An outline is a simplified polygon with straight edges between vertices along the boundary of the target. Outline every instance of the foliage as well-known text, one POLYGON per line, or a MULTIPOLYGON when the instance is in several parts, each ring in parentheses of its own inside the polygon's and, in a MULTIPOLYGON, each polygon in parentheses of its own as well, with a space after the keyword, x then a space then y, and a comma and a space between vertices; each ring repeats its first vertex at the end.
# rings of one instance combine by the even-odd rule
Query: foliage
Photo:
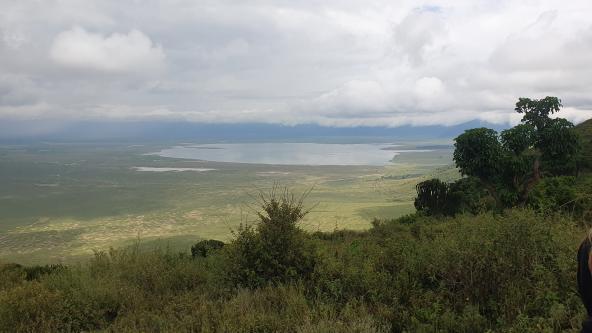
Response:
POLYGON ((224 242, 216 240, 204 240, 198 242, 191 247, 191 253, 193 258, 200 257, 206 257, 216 251, 221 249, 225 246, 224 242))
MULTIPOLYGON (((307 212, 303 205, 303 197, 298 199, 289 192, 276 190, 269 195, 262 195, 257 225, 241 227, 232 241, 221 250, 211 250, 207 241, 195 244, 191 254, 159 249, 143 250, 140 246, 96 252, 90 261, 70 266, 26 266, 0 263, 0 332, 68 332, 77 331, 134 332, 490 332, 577 332, 585 313, 575 289, 575 249, 588 230, 582 222, 589 221, 592 210, 592 176, 554 176, 550 170, 533 188, 526 205, 534 210, 513 208, 496 215, 486 212, 492 206, 482 179, 467 176, 449 184, 434 180, 427 183, 436 187, 436 198, 422 198, 417 206, 435 202, 442 216, 418 213, 391 220, 374 219, 371 230, 307 234, 297 224, 307 212), (444 206, 437 199, 443 196, 447 199, 444 206)), ((519 153, 528 143, 529 124, 501 134, 498 141, 500 149, 511 156, 528 160, 533 152, 519 153)), ((507 169, 507 161, 501 160, 501 174, 489 174, 495 182, 520 169, 520 160, 511 160, 514 169, 507 169)), ((504 187, 496 187, 502 198, 504 187)))
POLYGON ((417 210, 427 215, 437 215, 453 216, 460 213, 468 213, 477 214, 491 209, 492 205, 487 199, 487 193, 475 177, 466 177, 457 180, 449 184, 443 182, 438 179, 432 179, 416 184, 417 196, 414 203, 417 210))
POLYGON ((518 113, 523 113, 522 123, 499 134, 493 130, 484 128, 469 129, 455 139, 454 161, 462 174, 477 177, 496 202, 499 208, 525 205, 534 187, 545 176, 573 175, 577 172, 581 163, 581 145, 579 136, 570 122, 561 118, 551 119, 550 115, 560 110, 561 102, 557 97, 547 97, 540 100, 533 100, 526 98, 520 98, 515 109, 518 113))
MULTIPOLYGON (((522 332, 557 331, 576 332, 585 313, 576 293, 574 251, 586 231, 567 217, 552 215, 544 218, 530 210, 511 210, 502 215, 481 214, 442 218, 414 215, 395 220, 377 220, 369 231, 341 231, 313 234, 297 233, 316 248, 311 274, 293 275, 281 280, 276 276, 261 284, 239 284, 246 288, 230 288, 226 283, 229 270, 237 261, 235 245, 262 244, 260 226, 249 228, 222 250, 203 257, 157 249, 142 252, 140 246, 97 253, 89 262, 54 270, 27 281, 24 267, 5 264, 0 270, 0 280, 13 282, 0 285, 0 332, 110 331, 125 332, 139 331, 146 332, 180 331, 211 332, 479 332, 487 331, 522 332)), ((247 252, 266 260, 260 247, 256 252, 247 252)), ((239 257, 252 264, 250 258, 239 257)), ((566 178, 556 181, 567 184, 566 178)))
POLYGON ((578 169, 581 162, 581 145, 580 138, 571 122, 561 118, 550 120, 548 124, 541 132, 539 139, 538 148, 541 152, 541 158, 542 168, 553 175, 559 175, 574 174, 578 169))
POLYGON ((592 171, 592 118, 586 121, 577 125, 575 128, 576 131, 580 137, 582 142, 582 151, 583 153, 581 167, 584 170, 588 171, 592 171))
POLYGON ((416 184, 417 196, 414 202, 414 205, 416 209, 430 215, 449 215, 448 202, 449 186, 448 184, 437 179, 430 179, 416 184))
POLYGON ((258 287, 270 283, 285 283, 310 276, 315 267, 315 256, 314 249, 307 240, 307 235, 296 225, 308 212, 304 207, 303 202, 305 195, 297 199, 288 189, 281 190, 275 186, 270 195, 260 194, 260 209, 257 213, 260 222, 254 227, 250 226, 241 226, 236 234, 236 238, 230 245, 227 252, 229 263, 228 277, 237 287, 258 287))
POLYGON ((460 171, 464 175, 469 175, 477 177, 483 181, 489 183, 494 182, 499 173, 501 166, 502 147, 499 141, 497 132, 491 129, 483 128, 474 128, 466 131, 455 139, 455 150, 453 156, 455 162, 460 171))
POLYGON ((495 203, 491 201, 486 189, 482 187, 480 182, 474 177, 465 177, 460 179, 459 179, 450 184, 449 197, 451 198, 451 202, 454 208, 453 210, 454 214, 465 213, 477 214, 489 211, 494 207, 495 203))
POLYGON ((570 216, 577 220, 582 224, 588 224, 592 215, 592 177, 586 176, 575 177, 571 176, 545 177, 534 189, 527 205, 539 213, 546 215, 555 214, 559 212, 570 216))
POLYGON ((572 176, 561 176, 557 177, 551 177, 543 179, 534 189, 528 203, 533 209, 542 213, 549 214, 561 211, 568 212, 573 212, 576 207, 577 203, 575 200, 577 196, 576 189, 576 178, 572 176))
POLYGON ((548 96, 539 100, 527 98, 520 98, 516 104, 515 111, 524 115, 521 122, 532 126, 539 130, 545 127, 550 119, 550 115, 559 111, 562 106, 561 100, 556 97, 548 96))

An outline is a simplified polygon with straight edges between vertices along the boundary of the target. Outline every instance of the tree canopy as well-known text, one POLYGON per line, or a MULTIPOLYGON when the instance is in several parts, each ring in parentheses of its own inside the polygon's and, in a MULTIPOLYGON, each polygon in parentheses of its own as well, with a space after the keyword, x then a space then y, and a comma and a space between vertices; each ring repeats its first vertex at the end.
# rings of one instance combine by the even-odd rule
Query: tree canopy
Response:
POLYGON ((455 139, 454 162, 463 175, 476 177, 495 199, 499 207, 508 207, 525 204, 533 187, 545 176, 574 175, 577 171, 581 153, 580 140, 572 123, 562 118, 549 118, 553 114, 561 109, 561 100, 556 97, 546 97, 539 100, 520 97, 514 109, 519 113, 524 114, 521 123, 500 133, 488 128, 478 128, 467 130, 455 139))

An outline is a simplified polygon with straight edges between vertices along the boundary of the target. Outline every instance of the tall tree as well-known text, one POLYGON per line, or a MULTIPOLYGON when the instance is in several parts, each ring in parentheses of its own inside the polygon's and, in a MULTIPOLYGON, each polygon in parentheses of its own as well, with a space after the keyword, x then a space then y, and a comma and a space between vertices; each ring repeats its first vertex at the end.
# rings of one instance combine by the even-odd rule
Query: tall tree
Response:
POLYGON ((499 207, 518 205, 523 205, 528 199, 530 193, 536 184, 546 175, 567 175, 576 173, 580 156, 580 141, 572 123, 562 118, 551 118, 550 116, 561 109, 561 100, 556 97, 548 97, 539 100, 526 98, 520 98, 516 104, 515 110, 523 115, 521 124, 499 133, 491 129, 483 128, 469 129, 455 139, 454 161, 462 174, 477 177, 496 201, 499 207))
POLYGON ((495 198, 496 202, 500 201, 497 188, 499 181, 500 172, 502 168, 502 156, 503 150, 498 138, 498 134, 495 130, 486 128, 474 128, 466 131, 455 139, 455 150, 453 156, 454 161, 462 174, 477 177, 488 190, 491 195, 495 198))

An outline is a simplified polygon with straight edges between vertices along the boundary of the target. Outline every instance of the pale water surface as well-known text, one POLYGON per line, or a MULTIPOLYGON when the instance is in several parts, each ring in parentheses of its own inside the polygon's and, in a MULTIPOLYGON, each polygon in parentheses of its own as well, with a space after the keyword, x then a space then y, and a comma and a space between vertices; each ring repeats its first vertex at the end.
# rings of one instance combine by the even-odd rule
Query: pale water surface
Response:
POLYGON ((137 171, 150 172, 175 172, 192 171, 199 172, 212 171, 216 169, 204 168, 180 168, 160 167, 133 167, 133 169, 137 171))
POLYGON ((209 144, 185 146, 177 146, 162 150, 154 154, 165 157, 180 158, 222 162, 282 165, 364 165, 381 166, 390 164, 394 156, 408 152, 427 152, 431 150, 397 150, 396 145, 388 144, 332 144, 310 143, 238 143, 234 144, 209 144))

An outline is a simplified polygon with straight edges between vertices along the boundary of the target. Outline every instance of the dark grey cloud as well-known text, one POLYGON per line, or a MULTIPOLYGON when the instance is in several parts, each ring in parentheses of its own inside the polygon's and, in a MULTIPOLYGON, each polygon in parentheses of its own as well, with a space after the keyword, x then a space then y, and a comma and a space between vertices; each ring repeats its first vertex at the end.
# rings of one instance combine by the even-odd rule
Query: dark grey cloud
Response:
POLYGON ((72 0, 22 1, 0 0, 0 120, 45 120, 54 124, 64 121, 102 119, 170 119, 203 122, 257 122, 291 124, 312 123, 331 126, 431 124, 454 124, 474 119, 502 122, 517 121, 511 107, 519 96, 542 97, 550 94, 562 97, 566 106, 564 115, 576 121, 591 117, 592 59, 592 24, 587 15, 592 9, 589 1, 534 0, 527 2, 482 0, 440 1, 325 1, 191 1, 187 0, 85 1, 72 0))

